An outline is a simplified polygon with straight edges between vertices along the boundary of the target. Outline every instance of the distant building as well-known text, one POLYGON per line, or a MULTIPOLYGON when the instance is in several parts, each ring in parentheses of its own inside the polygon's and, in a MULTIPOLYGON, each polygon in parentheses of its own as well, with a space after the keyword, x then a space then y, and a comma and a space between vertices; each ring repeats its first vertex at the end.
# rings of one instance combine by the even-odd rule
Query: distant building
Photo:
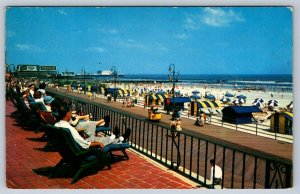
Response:
POLYGON ((28 65, 23 64, 25 65, 18 65, 16 70, 15 75, 19 77, 34 78, 38 78, 53 77, 57 76, 57 67, 55 66, 49 66, 31 65, 26 64, 28 65))
POLYGON ((74 78, 75 76, 75 72, 72 72, 66 71, 61 73, 63 74, 61 76, 65 78, 65 77, 70 78, 74 78))

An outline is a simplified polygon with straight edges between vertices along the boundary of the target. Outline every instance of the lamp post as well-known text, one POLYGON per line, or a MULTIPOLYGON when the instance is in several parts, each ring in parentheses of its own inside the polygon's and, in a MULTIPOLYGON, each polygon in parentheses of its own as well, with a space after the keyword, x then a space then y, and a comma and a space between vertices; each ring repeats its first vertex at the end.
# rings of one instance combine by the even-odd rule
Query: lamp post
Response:
POLYGON ((172 92, 171 92, 173 100, 173 111, 174 113, 175 103, 175 89, 176 83, 178 80, 179 73, 175 71, 175 64, 170 64, 169 69, 169 80, 172 81, 172 92), (176 79, 175 77, 176 75, 176 79))
POLYGON ((113 65, 111 69, 112 73, 113 74, 111 74, 113 79, 114 85, 114 89, 113 96, 115 102, 116 100, 117 94, 116 96, 117 92, 116 94, 116 85, 117 73, 115 65, 114 67, 113 65))
POLYGON ((85 78, 86 80, 85 76, 86 72, 85 73, 85 69, 83 66, 82 71, 84 82, 84 91, 83 91, 85 95, 86 93, 86 82, 85 78))
MULTIPOLYGON (((174 114, 175 106, 175 90, 176 82, 178 81, 178 77, 179 73, 175 71, 175 66, 174 64, 170 64, 169 69, 169 80, 172 81, 172 88, 173 106, 173 114, 174 114), (176 79, 175 77, 176 75, 176 79)), ((178 135, 178 142, 175 141, 175 130, 177 129, 171 129, 171 134, 172 132, 171 138, 172 136, 172 142, 175 146, 177 149, 177 159, 176 164, 172 159, 171 164, 171 168, 174 169, 178 169, 178 168, 180 165, 181 157, 179 147, 179 132, 177 133, 178 135)), ((174 117, 176 115, 172 116, 174 117)))

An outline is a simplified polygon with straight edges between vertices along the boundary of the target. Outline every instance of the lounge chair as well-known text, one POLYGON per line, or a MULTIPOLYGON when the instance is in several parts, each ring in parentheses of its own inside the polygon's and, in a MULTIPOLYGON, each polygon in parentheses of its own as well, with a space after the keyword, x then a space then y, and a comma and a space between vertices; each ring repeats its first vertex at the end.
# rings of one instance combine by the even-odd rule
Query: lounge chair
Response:
POLYGON ((106 135, 110 133, 111 132, 110 121, 110 117, 111 116, 107 115, 104 117, 105 125, 103 126, 97 126, 96 129, 96 134, 99 134, 97 133, 102 132, 106 134, 106 135))
POLYGON ((80 147, 76 141, 73 138, 69 129, 64 128, 60 128, 50 125, 45 125, 44 128, 47 134, 48 139, 55 148, 59 153, 62 158, 55 166, 49 176, 49 178, 53 178, 58 171, 62 166, 66 164, 70 166, 74 171, 75 169, 75 174, 70 184, 72 184, 79 180, 82 176, 87 174, 89 172, 93 172, 95 173, 107 165, 109 169, 111 168, 110 163, 109 156, 108 152, 102 151, 96 148, 91 148, 86 150, 80 147))

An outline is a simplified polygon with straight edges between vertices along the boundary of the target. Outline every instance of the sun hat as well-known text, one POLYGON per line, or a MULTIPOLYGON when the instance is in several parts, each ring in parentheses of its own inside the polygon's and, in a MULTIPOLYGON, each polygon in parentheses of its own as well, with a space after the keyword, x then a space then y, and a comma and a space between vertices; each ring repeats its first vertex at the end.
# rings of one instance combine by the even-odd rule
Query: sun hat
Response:
POLYGON ((44 99, 44 103, 47 104, 51 104, 54 99, 53 97, 49 96, 45 96, 44 99))

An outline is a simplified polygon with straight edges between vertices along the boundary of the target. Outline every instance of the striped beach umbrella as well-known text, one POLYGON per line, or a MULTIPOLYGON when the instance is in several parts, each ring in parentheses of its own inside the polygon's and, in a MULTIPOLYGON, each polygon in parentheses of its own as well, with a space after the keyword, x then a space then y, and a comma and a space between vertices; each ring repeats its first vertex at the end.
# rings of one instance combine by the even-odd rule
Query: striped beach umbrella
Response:
POLYGON ((273 107, 277 106, 276 107, 279 105, 277 104, 279 104, 277 100, 269 100, 268 102, 268 106, 273 107))
POLYGON ((258 101, 255 101, 251 104, 260 108, 263 108, 263 106, 262 102, 258 101))
POLYGON ((225 96, 219 100, 223 103, 230 102, 232 100, 228 97, 225 96))
POLYGON ((245 103, 245 100, 242 98, 239 98, 235 99, 232 103, 237 105, 241 105, 241 104, 245 103))
POLYGON ((265 101, 261 98, 256 98, 253 103, 256 102, 264 103, 263 102, 265 101))

